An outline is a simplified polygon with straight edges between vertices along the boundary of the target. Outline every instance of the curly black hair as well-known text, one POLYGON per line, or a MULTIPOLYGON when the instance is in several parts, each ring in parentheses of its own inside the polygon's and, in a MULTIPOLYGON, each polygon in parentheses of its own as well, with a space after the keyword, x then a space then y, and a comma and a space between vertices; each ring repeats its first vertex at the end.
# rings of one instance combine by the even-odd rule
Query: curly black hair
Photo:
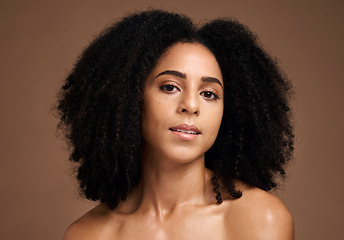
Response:
POLYGON ((291 91, 291 83, 279 68, 275 59, 269 56, 257 40, 256 36, 245 26, 233 19, 216 19, 200 27, 196 26, 188 17, 179 14, 157 10, 150 10, 133 14, 112 25, 100 34, 84 51, 60 90, 57 109, 60 117, 59 128, 64 130, 72 148, 70 160, 79 163, 77 176, 81 188, 87 199, 96 200, 107 203, 110 209, 114 209, 139 182, 141 175, 141 154, 142 148, 141 115, 145 80, 162 55, 170 47, 179 42, 203 44, 214 54, 222 71, 224 86, 224 114, 217 138, 211 149, 205 153, 205 166, 214 172, 212 182, 218 203, 223 202, 219 189, 226 189, 232 198, 241 198, 241 192, 235 189, 235 182, 239 180, 250 186, 254 186, 267 191, 276 187, 275 175, 285 175, 285 163, 292 159, 294 137, 289 99, 291 91))

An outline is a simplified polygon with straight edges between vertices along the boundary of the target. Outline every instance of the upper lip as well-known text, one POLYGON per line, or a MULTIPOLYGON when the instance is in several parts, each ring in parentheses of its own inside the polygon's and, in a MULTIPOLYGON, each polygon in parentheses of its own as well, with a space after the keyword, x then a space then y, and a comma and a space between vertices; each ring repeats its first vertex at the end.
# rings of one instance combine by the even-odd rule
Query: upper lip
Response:
POLYGON ((180 130, 180 131, 189 133, 194 134, 201 134, 201 133, 197 127, 193 125, 183 124, 176 126, 170 128, 169 130, 176 131, 180 130))

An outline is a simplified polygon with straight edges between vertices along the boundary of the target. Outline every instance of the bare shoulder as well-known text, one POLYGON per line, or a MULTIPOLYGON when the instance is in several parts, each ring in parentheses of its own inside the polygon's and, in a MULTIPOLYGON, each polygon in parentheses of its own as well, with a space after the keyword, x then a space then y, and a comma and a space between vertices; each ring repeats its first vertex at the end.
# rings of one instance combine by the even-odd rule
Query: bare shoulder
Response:
POLYGON ((230 223, 235 226, 234 234, 240 234, 237 239, 262 239, 267 240, 271 239, 278 240, 294 240, 294 226, 292 217, 289 211, 280 199, 269 193, 257 188, 248 188, 244 190, 241 198, 237 200, 233 200, 230 206, 231 211, 228 211, 228 215, 227 218, 230 223))
POLYGON ((84 215, 69 226, 64 235, 64 240, 77 240, 81 239, 85 240, 92 239, 116 239, 116 233, 121 225, 121 221, 116 221, 116 217, 114 213, 110 210, 109 210, 105 204, 102 204, 92 209, 84 215))

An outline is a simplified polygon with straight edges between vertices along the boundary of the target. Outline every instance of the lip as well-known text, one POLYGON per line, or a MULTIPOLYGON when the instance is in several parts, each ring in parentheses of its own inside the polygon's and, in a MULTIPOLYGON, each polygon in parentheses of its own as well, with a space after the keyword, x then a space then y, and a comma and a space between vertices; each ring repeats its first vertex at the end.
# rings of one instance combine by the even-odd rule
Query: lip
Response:
POLYGON ((182 140, 190 141, 196 139, 201 133, 197 127, 193 125, 183 124, 176 126, 169 128, 169 129, 171 132, 173 134, 177 137, 182 140))

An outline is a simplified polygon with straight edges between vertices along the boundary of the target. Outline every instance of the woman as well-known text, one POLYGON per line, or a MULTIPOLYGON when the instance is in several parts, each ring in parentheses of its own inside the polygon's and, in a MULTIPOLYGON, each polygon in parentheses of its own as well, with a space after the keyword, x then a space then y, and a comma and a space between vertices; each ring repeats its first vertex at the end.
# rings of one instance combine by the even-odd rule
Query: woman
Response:
POLYGON ((218 19, 198 28, 187 17, 162 11, 152 10, 128 16, 102 33, 84 52, 61 90, 58 108, 61 115, 60 127, 64 127, 72 148, 71 160, 78 163, 78 177, 82 191, 89 200, 100 200, 101 204, 87 213, 69 227, 64 239, 282 239, 293 239, 293 222, 289 212, 281 201, 266 191, 276 187, 274 176, 285 174, 284 164, 292 158, 293 142, 293 129, 290 123, 290 114, 288 99, 291 85, 269 55, 262 50, 255 37, 246 27, 234 20, 218 19))

